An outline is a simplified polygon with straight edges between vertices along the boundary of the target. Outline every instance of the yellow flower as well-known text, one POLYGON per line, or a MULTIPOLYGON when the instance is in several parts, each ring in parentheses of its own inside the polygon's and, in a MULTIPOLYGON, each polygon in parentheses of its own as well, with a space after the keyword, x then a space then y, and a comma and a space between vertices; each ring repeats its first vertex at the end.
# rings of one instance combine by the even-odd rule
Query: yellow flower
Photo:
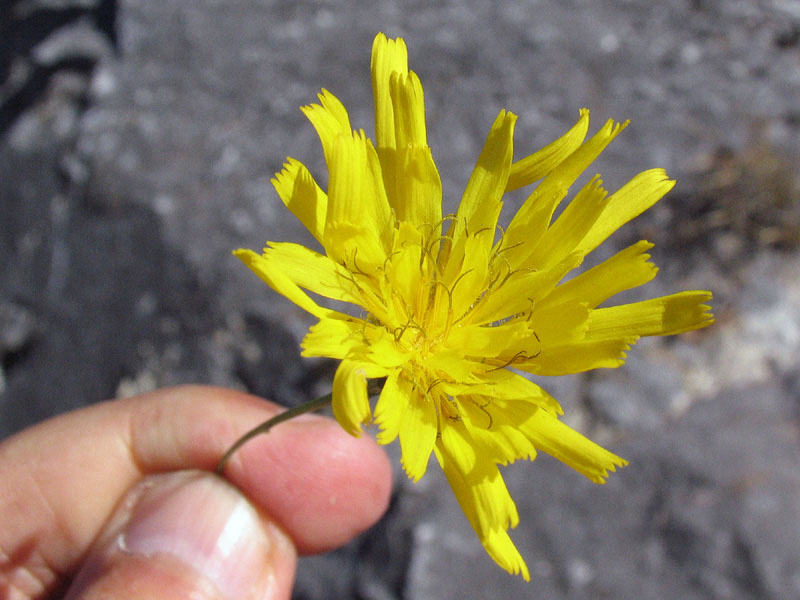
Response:
POLYGON ((497 467, 521 458, 533 459, 541 449, 598 483, 625 461, 559 421, 562 410, 557 401, 521 373, 559 375, 622 365, 626 350, 642 336, 676 334, 710 325, 709 291, 689 291, 620 306, 600 306, 615 294, 651 281, 658 269, 648 260, 649 242, 641 241, 563 283, 562 279, 609 235, 658 201, 674 184, 660 168, 642 172, 610 196, 597 176, 583 186, 555 220, 555 210, 580 175, 627 124, 610 121, 586 141, 590 112, 581 109, 577 123, 559 139, 521 160, 513 161, 514 114, 501 110, 490 130, 456 214, 443 215, 441 181, 427 142, 422 83, 408 68, 405 42, 378 34, 373 44, 371 65, 375 110, 376 144, 361 131, 352 131, 347 111, 334 95, 323 89, 317 103, 302 108, 320 137, 329 173, 328 193, 322 190, 304 165, 290 158, 272 181, 282 201, 322 245, 324 255, 298 244, 269 242, 262 255, 243 249, 235 253, 272 288, 319 319, 303 340, 303 355, 341 358, 333 383, 333 412, 346 431, 358 436, 363 424, 378 423, 377 441, 385 445, 399 436, 404 470, 415 481, 423 476, 433 451, 467 517, 490 556, 503 568, 528 580, 529 571, 507 532, 518 523, 518 512, 497 467), (497 225, 504 193, 541 180, 504 229, 497 225), (306 292, 359 307, 352 315, 320 304, 306 292), (373 412, 367 391, 369 378, 386 378, 373 412))

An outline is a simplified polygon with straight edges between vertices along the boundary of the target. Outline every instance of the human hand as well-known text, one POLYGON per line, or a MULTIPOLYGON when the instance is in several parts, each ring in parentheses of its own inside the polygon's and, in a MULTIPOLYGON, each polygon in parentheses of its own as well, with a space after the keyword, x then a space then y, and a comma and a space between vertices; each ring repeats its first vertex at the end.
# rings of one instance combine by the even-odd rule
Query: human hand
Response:
POLYGON ((322 552, 342 545, 378 520, 388 505, 392 472, 387 457, 369 437, 352 438, 333 420, 313 415, 296 418, 253 440, 235 454, 224 473, 232 485, 209 472, 227 448, 242 433, 280 411, 281 407, 239 392, 216 388, 193 386, 161 390, 141 396, 101 403, 47 421, 0 442, 0 598, 11 600, 46 599, 65 592, 68 600, 144 598, 252 599, 289 599, 298 554, 322 552))

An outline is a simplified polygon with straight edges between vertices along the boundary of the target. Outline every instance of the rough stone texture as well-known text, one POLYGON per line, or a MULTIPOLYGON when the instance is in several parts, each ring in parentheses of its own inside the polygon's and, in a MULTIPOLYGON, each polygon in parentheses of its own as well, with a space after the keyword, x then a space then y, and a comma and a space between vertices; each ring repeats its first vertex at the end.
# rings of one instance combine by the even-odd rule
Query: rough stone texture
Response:
POLYGON ((532 569, 532 585, 509 577, 485 556, 442 478, 435 468, 416 486, 399 473, 391 511, 379 525, 343 550, 301 562, 295 598, 407 599, 480 597, 615 598, 800 598, 800 429, 800 188, 794 166, 800 156, 800 9, 794 0, 579 1, 419 2, 272 2, 264 0, 14 0, 0 4, 0 366, 0 436, 88 402, 181 382, 206 382, 241 387, 291 405, 326 388, 332 365, 293 358, 309 319, 268 290, 229 254, 236 246, 259 248, 265 239, 309 241, 273 193, 268 180, 288 154, 303 160, 325 182, 321 153, 312 130, 297 109, 325 86, 345 101, 355 127, 372 128, 368 62, 370 41, 377 30, 406 37, 426 91, 429 133, 450 207, 455 205, 495 113, 503 106, 518 113, 517 153, 535 150, 570 126, 581 106, 591 107, 595 129, 609 116, 633 122, 596 164, 612 190, 645 167, 664 166, 680 183, 670 196, 611 240, 601 255, 642 237, 652 240, 661 276, 632 299, 692 287, 713 289, 718 321, 712 329, 675 339, 641 342, 622 369, 542 382, 563 403, 570 421, 632 461, 605 486, 594 486, 547 456, 506 469, 523 520, 513 535, 532 569))

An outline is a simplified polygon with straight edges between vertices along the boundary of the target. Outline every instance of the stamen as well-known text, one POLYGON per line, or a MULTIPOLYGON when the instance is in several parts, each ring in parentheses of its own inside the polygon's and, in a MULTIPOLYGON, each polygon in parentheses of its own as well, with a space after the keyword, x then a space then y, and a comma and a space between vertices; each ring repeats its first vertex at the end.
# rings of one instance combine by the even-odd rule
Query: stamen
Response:
POLYGON ((451 294, 454 292, 455 288, 460 281, 467 275, 473 271, 475 270, 473 269, 468 269, 460 274, 459 276, 452 285, 450 289, 451 294))
POLYGON ((352 258, 353 263, 353 267, 350 267, 350 270, 356 273, 364 276, 369 278, 369 274, 359 268, 357 261, 357 254, 358 250, 357 246, 354 250, 352 258))
POLYGON ((462 420, 458 406, 457 402, 451 396, 443 395, 444 399, 446 400, 446 404, 443 405, 440 403, 442 409, 442 413, 446 416, 448 420, 455 422, 461 422, 462 420))
MULTIPOLYGON (((452 234, 448 233, 433 238, 429 241, 427 250, 433 258, 432 247, 438 242, 448 242, 452 244, 453 238, 452 234)), ((438 259, 433 261, 438 264, 438 259)), ((441 255, 441 249, 440 252, 441 255)))
POLYGON ((519 268, 510 270, 508 274, 497 289, 501 287, 514 275, 518 273, 523 273, 527 272, 528 273, 537 272, 538 270, 534 268, 524 267, 519 268))
POLYGON ((449 213, 446 215, 444 215, 437 225, 438 226, 443 226, 445 222, 450 222, 454 221, 457 217, 458 216, 454 213, 449 213))
POLYGON ((482 233, 488 231, 492 231, 492 228, 491 228, 487 226, 487 227, 482 228, 475 232, 474 236, 476 237, 482 233))
POLYGON ((501 249, 497 250, 495 254, 499 255, 500 254, 507 251, 517 247, 523 244, 525 242, 518 242, 516 243, 511 245, 504 248, 499 248, 501 249))
POLYGON ((452 326, 460 323, 478 306, 480 302, 486 294, 488 290, 484 290, 478 298, 469 305, 463 314, 453 321, 452 326))
POLYGON ((408 304, 407 300, 404 295, 397 290, 392 287, 391 290, 392 299, 395 301, 395 307, 402 311, 402 315, 404 318, 411 319, 414 312, 408 304))
POLYGON ((532 356, 527 354, 525 351, 519 351, 512 357, 503 364, 492 368, 486 372, 490 372, 500 370, 506 368, 510 366, 516 362, 520 362, 533 359, 537 357, 542 353, 540 349, 536 354, 532 356))
MULTIPOLYGON (((503 285, 512 274, 513 270, 509 261, 505 257, 501 257, 503 261, 503 265, 506 267, 507 271, 505 276, 498 289, 503 285)), ((498 269, 495 276, 490 282, 487 288, 487 292, 493 289, 495 284, 500 277, 500 270, 498 269)), ((489 267, 491 271, 495 271, 493 263, 496 255, 490 259, 489 263, 489 267)))
POLYGON ((486 428, 487 430, 491 430, 493 426, 493 415, 486 408, 492 403, 490 398, 483 397, 486 401, 482 404, 478 403, 474 397, 470 396, 466 398, 479 409, 486 414, 489 420, 489 424, 486 428))
POLYGON ((425 339, 426 335, 425 329, 415 322, 413 318, 409 318, 409 319, 405 324, 394 329, 392 333, 395 339, 395 342, 399 342, 404 334, 406 330, 410 329, 415 330, 425 339))
POLYGON ((438 385, 442 383, 444 383, 444 379, 440 378, 437 378, 432 381, 429 385, 426 391, 426 395, 429 395, 434 388, 438 385))
POLYGON ((387 256, 385 260, 381 269, 385 274, 387 271, 387 263, 390 263, 392 259, 395 255, 400 254, 400 250, 395 250, 387 256))
MULTIPOLYGON (((527 316, 526 321, 529 322, 531 321, 533 314, 536 301, 533 297, 529 297, 527 298, 530 303, 530 308, 527 313, 527 316)), ((535 337, 536 335, 535 330, 534 333, 535 337)), ((537 337, 537 341, 539 341, 538 336, 537 337)))

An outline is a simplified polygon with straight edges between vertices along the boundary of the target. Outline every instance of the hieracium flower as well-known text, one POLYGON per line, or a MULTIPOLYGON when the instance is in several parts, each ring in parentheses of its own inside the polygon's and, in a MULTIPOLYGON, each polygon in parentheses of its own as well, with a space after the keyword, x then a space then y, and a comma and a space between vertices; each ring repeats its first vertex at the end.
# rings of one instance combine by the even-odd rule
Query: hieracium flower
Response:
POLYGON ((405 42, 378 34, 372 47, 371 68, 375 110, 375 144, 360 130, 352 130, 347 111, 334 95, 323 89, 318 103, 301 108, 319 134, 329 172, 328 192, 323 191, 303 164, 290 158, 272 181, 280 198, 323 247, 324 254, 290 242, 270 242, 262 254, 240 249, 235 253, 272 288, 319 319, 302 341, 303 355, 341 359, 333 380, 332 401, 334 416, 347 431, 358 436, 363 424, 378 424, 377 441, 385 445, 399 436, 404 470, 413 481, 423 477, 433 452, 486 552, 504 569, 529 579, 529 571, 507 531, 518 524, 518 512, 497 467, 545 451, 599 484, 624 461, 558 420, 562 410, 557 401, 525 375, 562 375, 622 365, 626 350, 642 336, 670 335, 710 325, 708 291, 687 291, 629 304, 603 306, 611 296, 651 281, 657 270, 647 253, 652 245, 643 240, 563 282, 566 275, 618 228, 656 203, 674 184, 662 169, 645 170, 609 196, 598 177, 588 180, 555 219, 556 209, 581 174, 626 125, 610 121, 586 141, 590 112, 581 109, 577 123, 555 142, 519 160, 512 158, 515 115, 502 109, 491 127, 456 214, 443 214, 441 181, 427 142, 423 90, 417 74, 408 69, 405 42), (498 224, 504 193, 540 181, 504 228, 498 224), (341 312, 320 303, 307 293, 356 306, 353 312, 341 312), (372 379, 386 378, 372 411, 366 384, 372 379))

